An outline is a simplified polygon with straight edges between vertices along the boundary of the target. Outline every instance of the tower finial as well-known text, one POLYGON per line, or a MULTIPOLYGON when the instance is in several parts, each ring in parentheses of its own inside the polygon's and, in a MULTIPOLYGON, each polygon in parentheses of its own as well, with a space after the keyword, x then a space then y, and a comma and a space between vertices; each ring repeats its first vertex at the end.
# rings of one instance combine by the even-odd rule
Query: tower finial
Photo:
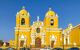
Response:
POLYGON ((49 12, 51 9, 52 8, 49 8, 49 12))
POLYGON ((37 21, 39 21, 39 16, 37 16, 37 21))
POLYGON ((25 6, 23 6, 22 9, 25 9, 25 6))

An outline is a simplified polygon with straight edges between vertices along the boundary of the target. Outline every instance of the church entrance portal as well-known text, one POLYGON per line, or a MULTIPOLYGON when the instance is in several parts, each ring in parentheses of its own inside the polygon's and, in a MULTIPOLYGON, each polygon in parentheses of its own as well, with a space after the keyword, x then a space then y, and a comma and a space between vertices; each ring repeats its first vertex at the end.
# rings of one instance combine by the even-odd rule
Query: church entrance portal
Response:
POLYGON ((21 40, 20 43, 20 47, 23 47, 24 45, 24 40, 21 40))
POLYGON ((55 47, 54 46, 54 41, 51 41, 51 48, 55 47))
POLYGON ((41 40, 38 36, 35 40, 35 46, 36 48, 40 48, 41 46, 41 40))

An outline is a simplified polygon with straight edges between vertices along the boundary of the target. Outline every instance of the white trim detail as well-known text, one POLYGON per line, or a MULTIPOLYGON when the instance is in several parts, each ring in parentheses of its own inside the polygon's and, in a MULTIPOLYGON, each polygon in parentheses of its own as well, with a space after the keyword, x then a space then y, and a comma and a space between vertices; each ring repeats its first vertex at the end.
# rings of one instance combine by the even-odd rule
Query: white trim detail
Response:
POLYGON ((44 43, 45 45, 45 35, 46 34, 42 33, 42 41, 41 39, 43 45, 44 43))
POLYGON ((25 38, 23 34, 22 33, 21 37, 23 40, 25 38))
POLYGON ((32 42, 31 40, 31 45, 35 45, 35 35, 33 34, 31 34, 31 38, 32 42))
POLYGON ((19 47, 20 45, 20 41, 23 40, 24 41, 24 45, 23 46, 27 45, 26 44, 27 39, 26 36, 25 37, 22 33, 21 37, 19 34, 19 47))
POLYGON ((66 45, 66 37, 64 35, 64 45, 66 45))
POLYGON ((53 41, 54 41, 54 44, 56 44, 56 39, 58 38, 53 35, 50 35, 50 42, 53 41))
POLYGON ((68 34, 68 36, 68 46, 70 43, 69 39, 70 41, 69 36, 68 34))
POLYGON ((46 28, 47 31, 57 31, 62 30, 62 28, 46 28))

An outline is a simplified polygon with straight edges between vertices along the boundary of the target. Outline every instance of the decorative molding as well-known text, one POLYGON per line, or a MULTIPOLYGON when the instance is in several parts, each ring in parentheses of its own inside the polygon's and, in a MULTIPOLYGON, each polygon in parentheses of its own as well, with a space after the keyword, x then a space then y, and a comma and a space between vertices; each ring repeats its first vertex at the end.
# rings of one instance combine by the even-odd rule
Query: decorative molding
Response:
POLYGON ((45 33, 42 33, 42 40, 41 38, 42 44, 45 44, 45 33))
POLYGON ((29 30, 25 30, 21 29, 23 30, 14 30, 17 31, 31 31, 29 30))
POLYGON ((46 28, 46 31, 49 32, 49 31, 52 32, 61 32, 59 31, 63 29, 60 28, 46 28))
POLYGON ((14 27, 15 30, 22 29, 31 29, 29 27, 27 28, 28 27, 24 28, 18 27, 14 27))
POLYGON ((23 26, 30 26, 25 24, 25 25, 16 24, 16 27, 23 26))
POLYGON ((50 35, 50 42, 53 41, 54 41, 54 44, 56 44, 56 41, 57 37, 53 35, 50 35))
POLYGON ((31 45, 35 45, 35 34, 31 34, 31 41, 32 39, 31 44, 31 45))

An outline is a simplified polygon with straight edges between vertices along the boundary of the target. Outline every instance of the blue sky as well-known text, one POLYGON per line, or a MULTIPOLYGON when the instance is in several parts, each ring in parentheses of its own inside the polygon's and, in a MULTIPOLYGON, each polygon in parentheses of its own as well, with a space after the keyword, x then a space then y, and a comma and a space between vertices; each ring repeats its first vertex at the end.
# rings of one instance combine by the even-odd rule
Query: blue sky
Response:
POLYGON ((10 39, 14 39, 14 28, 16 24, 15 25, 16 21, 15 23, 16 19, 15 21, 16 17, 16 13, 23 8, 21 7, 24 6, 25 6, 26 10, 29 12, 31 17, 29 18, 31 18, 30 21, 31 25, 33 21, 36 21, 36 17, 39 16, 40 16, 40 20, 42 21, 44 19, 45 15, 45 13, 49 10, 47 9, 51 7, 52 9, 53 10, 58 14, 59 18, 59 27, 64 29, 65 28, 66 28, 69 23, 71 23, 75 26, 79 24, 80 22, 80 0, 0 0, 0 39, 5 41, 9 41, 10 39))

